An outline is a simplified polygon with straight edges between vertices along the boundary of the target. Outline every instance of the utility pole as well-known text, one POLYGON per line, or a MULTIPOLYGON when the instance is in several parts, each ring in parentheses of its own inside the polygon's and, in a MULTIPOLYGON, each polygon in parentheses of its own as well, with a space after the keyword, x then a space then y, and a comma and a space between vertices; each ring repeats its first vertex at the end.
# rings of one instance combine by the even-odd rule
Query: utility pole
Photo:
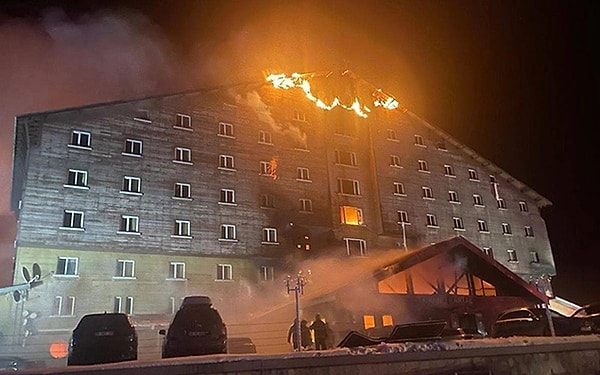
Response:
POLYGON ((288 294, 293 291, 295 296, 295 315, 296 313, 295 323, 296 339, 298 344, 297 347, 294 344, 294 340, 292 340, 292 345, 294 346, 294 350, 299 351, 301 350, 301 331, 300 316, 299 299, 299 295, 303 293, 304 286, 306 285, 307 279, 300 270, 295 277, 287 275, 285 282, 288 294))

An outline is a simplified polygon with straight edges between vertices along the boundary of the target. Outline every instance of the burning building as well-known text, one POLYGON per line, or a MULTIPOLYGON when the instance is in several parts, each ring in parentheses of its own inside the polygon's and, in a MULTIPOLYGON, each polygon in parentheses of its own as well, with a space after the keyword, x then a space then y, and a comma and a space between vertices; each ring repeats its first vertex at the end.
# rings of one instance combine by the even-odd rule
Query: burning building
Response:
MULTIPOLYGON (((21 319, 24 311, 36 314, 26 325, 15 324, 13 343, 38 342, 46 335, 67 337, 81 316, 88 312, 117 311, 128 313, 140 327, 166 323, 185 295, 209 294, 235 332, 253 316, 289 300, 282 281, 287 274, 298 272, 298 266, 333 259, 329 277, 345 273, 342 260, 367 263, 380 257, 408 253, 461 235, 490 261, 551 295, 549 280, 556 272, 547 230, 540 210, 551 202, 477 153, 400 106, 393 97, 347 71, 269 76, 265 81, 18 116, 15 125, 12 207, 17 216, 16 271, 35 262, 42 269, 42 282, 9 308, 14 319, 21 319)), ((412 285, 404 293, 420 294, 412 285)), ((13 282, 24 282, 17 271, 13 282)), ((330 283, 325 277, 316 283, 330 283)))

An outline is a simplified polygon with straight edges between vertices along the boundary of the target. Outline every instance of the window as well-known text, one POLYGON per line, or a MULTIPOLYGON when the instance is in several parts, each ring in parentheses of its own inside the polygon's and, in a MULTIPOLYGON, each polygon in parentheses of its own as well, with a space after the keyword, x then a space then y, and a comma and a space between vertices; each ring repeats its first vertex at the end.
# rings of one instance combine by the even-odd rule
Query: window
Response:
POLYGON ((437 142, 437 148, 438 150, 442 150, 446 151, 447 149, 445 142, 445 140, 441 140, 437 142))
POLYGON ((52 311, 51 316, 74 316, 75 308, 75 296, 68 296, 66 299, 61 296, 55 296, 52 311))
POLYGON ((365 256, 367 250, 366 245, 366 241, 362 239, 348 238, 344 238, 345 246, 346 244, 347 255, 350 256, 365 256))
POLYGON ((394 322, 393 317, 392 315, 382 315, 382 326, 386 327, 390 326, 394 326, 394 322))
POLYGON ((125 155, 136 156, 141 156, 142 154, 142 141, 131 139, 126 139, 125 142, 123 154, 125 155))
POLYGON ((437 217, 433 214, 427 214, 426 216, 427 226, 430 227, 438 227, 437 217))
POLYGON ((497 201, 497 207, 500 209, 505 209, 507 208, 504 199, 500 198, 498 198, 497 201))
POLYGON ((217 133, 221 136, 230 137, 234 137, 234 128, 233 124, 223 122, 219 122, 219 133, 217 133))
POLYGON ((394 182, 394 194, 397 195, 406 195, 404 184, 399 182, 394 182))
POLYGON ((125 309, 123 312, 128 315, 133 315, 133 304, 134 300, 133 297, 129 296, 127 296, 125 302, 125 309))
POLYGON ((313 212, 312 203, 313 202, 309 199, 302 198, 298 201, 300 202, 300 212, 313 212))
POLYGON ((236 229, 235 225, 226 224, 222 224, 221 227, 221 240, 236 240, 236 229))
POLYGON ((407 224, 410 223, 409 216, 407 211, 397 211, 398 223, 399 224, 403 223, 407 224))
POLYGON ((186 129, 190 129, 191 131, 192 125, 192 121, 191 116, 183 114, 177 114, 176 117, 176 122, 175 127, 180 128, 186 129))
POLYGON ((453 225, 455 230, 464 230, 464 226, 462 218, 457 217, 453 217, 453 225))
POLYGON ((525 226, 524 228, 525 236, 528 237, 534 237, 533 228, 530 226, 525 226))
POLYGON ((259 138, 258 142, 260 143, 267 144, 272 144, 272 136, 271 132, 263 130, 259 130, 259 138))
POLYGON ((396 155, 390 155, 390 166, 395 167, 401 167, 400 161, 400 157, 396 155))
POLYGON ((220 199, 219 203, 230 204, 235 204, 235 190, 229 189, 221 189, 220 192, 220 199))
POLYGON ((523 201, 520 201, 519 204, 519 208, 520 212, 529 212, 527 202, 523 201))
POLYGON ((387 139, 390 140, 397 140, 397 138, 395 130, 389 129, 387 129, 387 139))
POLYGON ((55 275, 70 276, 74 276, 78 274, 78 258, 74 257, 59 257, 57 262, 57 266, 56 270, 55 275))
POLYGON ((419 160, 418 162, 419 168, 418 170, 421 172, 429 172, 428 164, 427 161, 423 160, 419 160))
POLYGON ((415 145, 421 146, 425 146, 424 145, 423 137, 419 135, 415 135, 414 137, 414 141, 415 145))
POLYGON ((473 194, 473 202, 475 206, 484 206, 482 198, 479 194, 473 194))
POLYGON ((132 260, 117 260, 115 277, 118 278, 134 278, 135 264, 136 263, 132 260))
POLYGON ((187 148, 177 147, 175 149, 175 157, 174 162, 191 164, 192 162, 192 154, 191 150, 187 148))
POLYGON ((191 199, 191 185, 187 183, 181 183, 177 182, 179 183, 175 183, 174 190, 174 198, 187 199, 191 199))
POLYGON ((84 229, 84 213, 80 211, 65 210, 64 212, 62 229, 63 228, 80 229, 84 229))
POLYGON ((297 170, 297 180, 306 181, 310 181, 309 170, 308 168, 302 167, 298 167, 297 170))
POLYGON ((88 132, 81 131, 77 130, 72 131, 70 147, 71 146, 85 148, 91 148, 91 134, 88 132))
POLYGON ((150 123, 152 122, 149 118, 149 110, 139 109, 141 110, 137 110, 137 112, 135 116, 134 115, 134 120, 146 123, 150 123))
POLYGON ((67 185, 64 186, 79 187, 88 187, 87 184, 88 172, 86 171, 79 170, 69 169, 68 174, 67 185))
POLYGON ((277 229, 275 228, 263 228, 263 232, 262 243, 267 243, 274 244, 278 243, 277 236, 277 229))
POLYGON ((124 176, 123 184, 123 188, 122 192, 127 193, 141 193, 141 178, 137 177, 128 176, 124 176))
POLYGON ((474 181, 479 181, 478 172, 476 170, 472 169, 468 169, 468 172, 469 180, 474 181))
POLYGON ((424 199, 433 199, 433 196, 432 189, 428 187, 423 186, 425 187, 422 187, 422 195, 424 199))
POLYGON ((367 330, 376 326, 375 321, 375 317, 372 315, 363 315, 363 321, 364 329, 367 330))
POLYGON ((512 234, 512 233, 511 229, 510 224, 506 223, 502 223, 502 233, 506 235, 508 235, 512 234))
POLYGON ((271 177, 275 179, 276 179, 278 178, 277 173, 277 161, 274 157, 271 161, 261 161, 260 164, 260 170, 259 174, 262 175, 271 177))
POLYGON ((482 250, 485 254, 493 258, 493 249, 490 247, 483 247, 482 250))
POLYGON ((530 262, 533 263, 538 263, 540 262, 539 258, 539 254, 535 251, 530 251, 530 262))
POLYGON ((122 297, 118 296, 116 296, 115 298, 114 296, 113 308, 113 312, 118 313, 122 312, 122 297))
POLYGON ((456 203, 460 203, 459 196, 458 198, 458 193, 455 191, 450 191, 448 192, 449 196, 449 202, 456 203))
POLYGON ((483 220, 478 220, 478 230, 481 232, 489 232, 488 226, 486 222, 483 220))
POLYGON ((304 112, 298 110, 294 110, 294 120, 302 121, 306 121, 306 117, 304 112))
POLYGON ((336 150, 335 153, 336 159, 336 163, 339 164, 349 166, 357 166, 357 157, 355 152, 350 152, 346 151, 336 150))
POLYGON ((360 195, 360 192, 359 181, 355 180, 345 179, 338 179, 338 192, 342 194, 355 195, 360 195))
POLYGON ((139 233, 139 217, 135 216, 126 215, 122 215, 121 220, 119 232, 128 233, 139 233))
POLYGON ((174 230, 173 235, 175 236, 190 237, 191 235, 191 222, 187 220, 181 220, 178 219, 174 220, 174 230))
POLYGON ((274 280, 274 268, 269 266, 260 266, 259 272, 259 276, 261 281, 270 281, 274 280))
POLYGON ((449 165, 444 165, 444 172, 445 176, 451 177, 455 177, 455 173, 454 172, 453 166, 449 165))
POLYGON ((356 207, 348 206, 340 206, 340 215, 341 223, 345 224, 354 225, 363 225, 363 216, 362 209, 356 207))
POLYGON ((517 263, 518 261, 517 255, 515 251, 516 250, 510 249, 507 250, 508 258, 508 262, 511 263, 517 263))
POLYGON ((232 276, 232 265, 228 264, 218 264, 217 267, 217 277, 216 279, 220 281, 229 281, 233 279, 232 276))
POLYGON ((263 194, 262 196, 261 194, 261 207, 264 208, 274 208, 274 197, 271 195, 267 194, 263 194))
POLYGON ((183 262, 170 262, 169 267, 169 274, 168 278, 171 279, 185 279, 185 263, 183 262))
POLYGON ((220 155, 219 158, 219 168, 233 170, 234 168, 234 157, 230 155, 220 155))

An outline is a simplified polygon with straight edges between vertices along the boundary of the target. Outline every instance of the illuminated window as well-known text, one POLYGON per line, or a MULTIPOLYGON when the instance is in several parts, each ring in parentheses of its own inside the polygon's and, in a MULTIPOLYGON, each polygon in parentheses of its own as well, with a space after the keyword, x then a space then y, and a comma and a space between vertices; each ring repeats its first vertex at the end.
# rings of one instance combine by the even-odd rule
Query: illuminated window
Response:
POLYGON ((274 208, 274 198, 272 195, 268 194, 263 194, 262 196, 261 194, 261 199, 260 206, 263 208, 274 208))
POLYGON ((120 225, 119 232, 122 233, 135 233, 139 234, 139 217, 135 216, 126 215, 122 215, 120 225))
POLYGON ((401 167, 400 161, 400 157, 396 155, 390 155, 390 166, 395 167, 401 167))
POLYGON ((183 183, 177 182, 179 183, 175 183, 174 190, 174 198, 183 199, 191 199, 191 185, 187 183, 183 183))
POLYGON ((340 209, 341 223, 353 225, 363 225, 363 218, 362 209, 350 206, 341 206, 340 209))
POLYGON ((235 190, 229 189, 221 189, 220 192, 220 199, 219 203, 230 204, 235 204, 235 190))
POLYGON ((512 232, 510 224, 506 223, 503 223, 501 224, 502 228, 502 233, 506 235, 508 235, 512 234, 512 232))
POLYGON ((86 171, 81 170, 69 169, 68 174, 67 184, 64 186, 77 187, 83 187, 87 188, 88 172, 86 171))
POLYGON ((122 193, 135 193, 140 194, 141 192, 141 178, 137 177, 128 176, 124 176, 122 193))
POLYGON ((483 220, 478 220, 478 230, 481 232, 489 232, 488 226, 486 222, 483 220))
POLYGON ((433 199, 433 193, 431 188, 425 186, 423 187, 422 188, 422 195, 424 199, 433 199))
POLYGON ((479 181, 479 179, 478 172, 474 169, 468 169, 468 172, 469 180, 474 181, 479 181))
POLYGON ((507 250, 508 258, 508 262, 510 263, 514 263, 518 262, 517 254, 516 253, 514 249, 509 249, 507 250))
POLYGON ((187 148, 177 147, 176 147, 174 152, 175 152, 174 160, 173 161, 178 163, 191 164, 192 162, 192 155, 191 150, 187 148))
POLYGON ((181 220, 177 219, 175 220, 174 221, 174 230, 173 235, 175 236, 186 237, 190 237, 191 235, 191 222, 187 220, 181 220))
POLYGON ((397 195, 406 195, 404 184, 399 182, 394 182, 394 194, 397 195))
POLYGON ((170 262, 169 267, 169 272, 168 279, 185 279, 185 263, 183 262, 170 262))
POLYGON ((232 274, 232 265, 230 264, 217 264, 217 275, 216 280, 221 281, 229 281, 233 279, 232 274))
POLYGON ((356 153, 352 152, 337 150, 336 151, 336 163, 338 164, 350 166, 357 166, 357 158, 356 153))
POLYGON ((538 263, 540 262, 538 253, 535 251, 530 251, 530 262, 533 263, 538 263))
POLYGON ((433 214, 426 214, 426 219, 428 228, 429 227, 438 227, 438 224, 436 216, 433 214))
POLYGON ((220 240, 236 240, 236 229, 235 225, 226 224, 222 224, 221 227, 221 236, 220 240))
POLYGON ((362 239, 350 238, 343 238, 346 245, 347 255, 350 256, 365 256, 367 250, 366 245, 366 241, 362 239))
POLYGON ((500 209, 506 209, 507 207, 505 202, 504 199, 500 198, 498 199, 497 200, 497 207, 500 209))
POLYGON ((484 206, 482 196, 478 194, 473 194, 473 202, 475 206, 484 206))
POLYGON ((233 124, 223 122, 219 122, 219 131, 218 135, 233 138, 234 136, 234 128, 233 124))
POLYGON ((360 195, 360 192, 359 181, 355 180, 345 179, 338 179, 338 192, 342 194, 355 195, 360 195))
POLYGON ((125 142, 124 148, 123 155, 134 156, 141 156, 142 154, 142 149, 143 145, 142 141, 131 139, 126 139, 125 142))
POLYGON ((453 167, 450 165, 444 165, 444 172, 445 176, 451 177, 455 177, 455 175, 453 167))
POLYGON ((63 224, 61 228, 68 229, 66 228, 73 229, 84 229, 84 212, 78 211, 68 210, 64 210, 63 220, 63 224))
POLYGON ((309 199, 302 198, 299 200, 300 204, 300 212, 305 212, 305 213, 309 212, 313 212, 312 201, 309 199))
POLYGON ((75 296, 68 296, 66 299, 61 296, 55 296, 51 316, 74 316, 75 306, 75 296))
POLYGON ((115 277, 118 278, 134 278, 135 273, 135 262, 132 260, 117 260, 116 267, 115 277))
POLYGON ((91 148, 91 133, 77 130, 72 131, 71 139, 71 143, 68 145, 70 146, 82 148, 91 148))
POLYGON ((190 129, 191 131, 192 125, 192 120, 190 116, 189 115, 181 114, 176 114, 176 120, 175 127, 185 129, 190 129))
POLYGON ((534 237, 534 235, 533 228, 530 226, 525 226, 524 228, 525 236, 528 237, 534 237))
POLYGON ((519 208, 521 212, 529 212, 527 202, 523 201, 520 201, 519 204, 519 208))
POLYGON ((457 230, 464 230, 464 226, 462 218, 457 217, 453 217, 453 221, 454 229, 457 230))
POLYGON ((219 158, 219 168, 221 169, 234 170, 235 167, 234 162, 234 157, 230 155, 220 155, 219 158))
POLYGON ((397 138, 395 130, 391 129, 387 129, 387 139, 390 140, 397 140, 397 138))
POLYGON ((78 258, 74 257, 59 257, 57 261, 57 265, 55 275, 68 276, 74 276, 78 274, 78 258))
POLYGON ((297 180, 302 181, 310 181, 309 169, 304 167, 298 167, 297 170, 297 180))
POLYGON ((364 329, 368 329, 376 327, 375 326, 375 317, 372 315, 364 315, 363 317, 364 329))
POLYGON ((259 272, 259 276, 261 281, 270 281, 274 280, 274 267, 268 266, 260 266, 259 272))
POLYGON ((415 145, 420 146, 424 146, 424 142, 423 137, 419 135, 415 135, 414 137, 414 141, 415 145))
POLYGON ((382 315, 382 326, 386 327, 389 326, 393 326, 394 324, 392 315, 382 315))
POLYGON ((272 136, 271 132, 263 130, 259 130, 259 138, 258 142, 260 143, 267 144, 272 144, 272 136))
POLYGON ((458 193, 455 191, 450 191, 448 192, 449 196, 449 202, 454 203, 460 203, 459 196, 458 198, 458 193))
POLYGON ((409 216, 407 211, 397 211, 398 223, 398 224, 403 223, 407 224, 410 223, 409 216))
POLYGON ((277 235, 277 229, 275 228, 263 228, 262 243, 275 244, 279 243, 278 242, 277 235))

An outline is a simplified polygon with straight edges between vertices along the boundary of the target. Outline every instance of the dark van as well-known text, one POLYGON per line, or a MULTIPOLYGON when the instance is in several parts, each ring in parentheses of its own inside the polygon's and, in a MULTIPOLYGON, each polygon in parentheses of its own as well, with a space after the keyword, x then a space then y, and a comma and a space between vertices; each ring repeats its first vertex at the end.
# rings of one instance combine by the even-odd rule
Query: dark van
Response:
POLYGON ((162 354, 162 358, 167 358, 187 356, 227 353, 227 331, 226 326, 219 313, 212 305, 210 298, 202 296, 194 296, 185 298, 180 308, 176 313, 167 331, 163 329, 159 331, 159 334, 164 335, 162 354))
POLYGON ((135 360, 137 359, 138 338, 135 328, 126 314, 120 313, 97 313, 83 316, 72 333, 69 345, 68 352, 67 365, 87 365, 135 360))

